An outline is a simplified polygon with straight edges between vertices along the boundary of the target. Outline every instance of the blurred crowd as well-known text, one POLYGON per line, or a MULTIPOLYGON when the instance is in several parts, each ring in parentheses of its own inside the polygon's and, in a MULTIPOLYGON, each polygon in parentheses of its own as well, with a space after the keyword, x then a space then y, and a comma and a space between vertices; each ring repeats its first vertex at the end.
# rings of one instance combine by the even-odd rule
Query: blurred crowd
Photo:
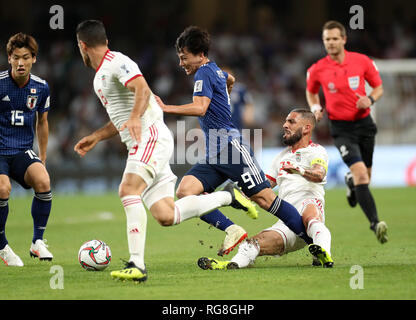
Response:
MULTIPOLYGON (((306 106, 305 93, 305 80, 307 68, 314 62, 325 55, 319 32, 288 32, 280 25, 273 25, 264 30, 242 33, 227 32, 218 28, 211 29, 212 47, 209 55, 218 65, 231 68, 238 82, 245 85, 252 96, 255 110, 253 122, 249 129, 262 128, 263 147, 272 147, 281 146, 281 126, 289 110, 295 107, 306 106)), ((52 42, 40 41, 41 50, 33 73, 47 80, 51 89, 51 110, 49 114, 50 131, 48 163, 75 167, 80 158, 73 152, 73 145, 82 137, 103 125, 108 120, 105 110, 101 105, 93 90, 92 81, 95 71, 85 67, 80 57, 74 35, 69 38, 57 39, 52 42)), ((188 77, 178 65, 178 60, 174 47, 174 36, 160 38, 148 45, 144 43, 136 47, 131 43, 127 45, 115 37, 110 39, 110 50, 122 51, 137 62, 154 93, 160 96, 167 104, 179 104, 191 102, 192 96, 192 77, 188 77)), ((416 30, 410 26, 405 28, 399 24, 391 24, 380 29, 376 36, 370 36, 364 31, 348 35, 347 50, 362 52, 374 58, 385 59, 416 58, 416 30)), ((88 157, 92 166, 105 163, 111 164, 113 158, 127 155, 125 148, 117 137, 98 146, 88 157)), ((315 134, 315 140, 322 144, 331 144, 326 119, 319 124, 315 134)), ((166 114, 165 119, 174 134, 176 129, 176 121, 182 119, 166 114)), ((0 50, 0 64, 2 71, 8 67, 5 50, 0 50)), ((196 118, 185 118, 188 128, 198 127, 196 118)))

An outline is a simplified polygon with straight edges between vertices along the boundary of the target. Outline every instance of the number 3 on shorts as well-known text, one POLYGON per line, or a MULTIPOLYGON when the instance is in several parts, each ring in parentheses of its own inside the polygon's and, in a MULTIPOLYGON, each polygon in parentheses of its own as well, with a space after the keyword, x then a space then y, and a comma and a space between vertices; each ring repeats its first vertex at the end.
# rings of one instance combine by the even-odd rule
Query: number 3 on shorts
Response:
POLYGON ((246 184, 250 183, 250 185, 247 185, 247 189, 250 189, 254 187, 255 185, 255 183, 252 178, 250 173, 248 172, 247 172, 243 174, 242 173, 241 177, 244 183, 246 184))

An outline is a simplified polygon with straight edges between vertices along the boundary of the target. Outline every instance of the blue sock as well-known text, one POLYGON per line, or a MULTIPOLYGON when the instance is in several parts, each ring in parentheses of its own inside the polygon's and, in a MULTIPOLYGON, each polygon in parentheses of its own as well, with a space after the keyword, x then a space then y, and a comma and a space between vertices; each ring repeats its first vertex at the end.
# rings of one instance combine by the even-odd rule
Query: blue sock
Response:
POLYGON ((305 240, 306 243, 311 244, 313 240, 307 235, 306 230, 303 223, 302 218, 296 208, 292 205, 276 196, 275 200, 273 202, 268 211, 277 217, 285 223, 287 227, 288 227, 296 234, 300 237, 305 240))
POLYGON ((35 195, 32 202, 32 206, 31 210, 34 226, 34 230, 32 242, 35 243, 39 239, 43 239, 43 235, 46 228, 47 223, 50 213, 51 209, 52 195, 50 191, 49 192, 35 193, 35 195))
POLYGON ((231 225, 235 224, 234 223, 217 209, 203 216, 199 218, 207 223, 212 225, 218 229, 225 231, 225 229, 231 225))
POLYGON ((8 203, 8 199, 0 199, 0 250, 4 248, 8 243, 5 233, 5 227, 8 215, 9 209, 8 203))

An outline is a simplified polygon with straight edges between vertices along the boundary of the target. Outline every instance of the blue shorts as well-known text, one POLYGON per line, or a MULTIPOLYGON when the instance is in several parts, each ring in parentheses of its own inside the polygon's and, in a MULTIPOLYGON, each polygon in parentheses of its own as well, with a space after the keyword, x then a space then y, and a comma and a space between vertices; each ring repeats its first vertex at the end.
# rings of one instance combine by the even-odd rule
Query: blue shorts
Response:
POLYGON ((21 185, 24 189, 30 189, 32 186, 27 185, 24 180, 24 176, 28 167, 32 164, 36 162, 42 162, 32 150, 27 150, 11 156, 6 156, 0 155, 0 174, 6 175, 14 180, 21 185))
POLYGON ((262 190, 271 186, 267 178, 254 157, 254 153, 248 145, 241 143, 237 138, 228 143, 227 147, 222 150, 215 158, 210 159, 203 163, 199 163, 194 166, 185 174, 195 176, 202 184, 205 192, 211 193, 224 182, 229 179, 237 183, 247 197, 254 195, 262 190))

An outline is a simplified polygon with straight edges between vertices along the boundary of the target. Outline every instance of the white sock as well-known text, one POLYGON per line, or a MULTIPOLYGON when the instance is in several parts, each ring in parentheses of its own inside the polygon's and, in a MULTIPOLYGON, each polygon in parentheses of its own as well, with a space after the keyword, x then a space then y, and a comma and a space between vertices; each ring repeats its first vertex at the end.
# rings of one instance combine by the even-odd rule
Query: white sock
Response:
POLYGON ((312 219, 308 224, 307 231, 307 235, 313 239, 313 243, 318 245, 325 249, 328 253, 329 254, 330 254, 331 244, 331 234, 329 230, 325 225, 325 224, 318 220, 314 219, 312 219))
POLYGON ((126 196, 121 199, 126 214, 127 220, 127 237, 130 256, 129 261, 134 262, 136 266, 143 269, 145 268, 144 259, 145 244, 146 236, 147 218, 147 214, 145 209, 142 203, 140 196, 126 196))
POLYGON ((175 202, 175 213, 174 224, 178 224, 191 218, 203 216, 205 214, 210 212, 219 207, 229 205, 232 200, 230 193, 225 191, 219 191, 209 194, 196 196, 196 195, 187 196, 175 202))
POLYGON ((244 268, 248 266, 254 262, 258 255, 260 251, 260 249, 258 245, 252 242, 248 241, 244 241, 239 247, 237 254, 231 259, 231 262, 234 262, 238 264, 239 268, 244 268))

